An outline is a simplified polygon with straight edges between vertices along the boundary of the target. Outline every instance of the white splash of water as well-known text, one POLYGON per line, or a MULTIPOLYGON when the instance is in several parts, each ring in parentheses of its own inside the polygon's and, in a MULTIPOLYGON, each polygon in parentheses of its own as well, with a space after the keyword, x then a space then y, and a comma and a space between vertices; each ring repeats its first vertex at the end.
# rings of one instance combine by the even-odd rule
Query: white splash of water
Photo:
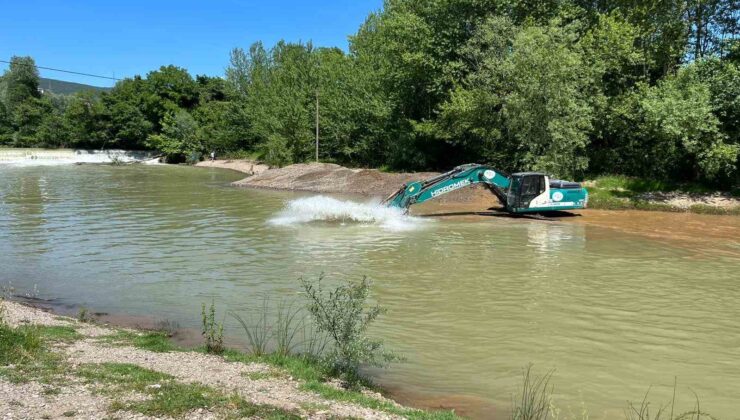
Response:
POLYGON ((284 209, 275 217, 269 220, 270 225, 287 226, 321 221, 328 222, 370 224, 377 225, 388 230, 401 231, 412 230, 421 226, 426 220, 416 217, 406 215, 402 209, 387 207, 376 202, 363 203, 341 200, 325 196, 313 196, 289 201, 284 209))

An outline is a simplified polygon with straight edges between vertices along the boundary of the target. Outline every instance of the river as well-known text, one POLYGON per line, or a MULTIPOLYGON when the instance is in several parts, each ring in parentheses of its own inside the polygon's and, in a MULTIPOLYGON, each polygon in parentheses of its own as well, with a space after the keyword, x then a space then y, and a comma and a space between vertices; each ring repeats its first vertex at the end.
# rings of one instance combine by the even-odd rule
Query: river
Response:
MULTIPOLYGON (((84 305, 100 311, 173 320, 185 327, 198 327, 201 302, 215 301, 219 311, 245 312, 260 306, 264 295, 299 299, 299 277, 315 278, 324 272, 329 283, 368 276, 373 279, 372 298, 388 310, 372 331, 408 360, 372 374, 401 400, 426 407, 454 407, 464 414, 482 418, 506 418, 524 366, 531 363, 538 374, 553 370, 554 402, 564 415, 587 410, 592 419, 623 418, 627 400, 640 401, 648 390, 653 406, 669 402, 677 381, 677 412, 693 408, 695 391, 703 409, 720 418, 735 419, 740 411, 740 218, 660 213, 582 211, 582 216, 556 222, 498 217, 401 218, 390 223, 290 220, 327 203, 309 199, 285 214, 286 203, 309 195, 228 187, 243 175, 225 170, 169 166, 82 166, 0 167, 0 285, 10 282, 21 291, 38 290, 39 296, 63 305, 84 305)), ((239 343, 242 336, 235 321, 226 317, 226 334, 239 343)))

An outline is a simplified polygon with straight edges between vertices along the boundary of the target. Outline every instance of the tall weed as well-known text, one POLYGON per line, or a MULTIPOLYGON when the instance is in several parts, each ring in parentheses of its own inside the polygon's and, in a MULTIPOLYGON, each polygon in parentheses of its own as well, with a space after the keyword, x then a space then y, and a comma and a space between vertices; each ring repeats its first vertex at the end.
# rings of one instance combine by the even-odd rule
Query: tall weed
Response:
POLYGON ((220 354, 224 352, 223 339, 223 322, 219 323, 216 322, 216 317, 215 302, 212 301, 209 309, 207 312, 205 303, 202 303, 202 334, 205 340, 205 348, 207 353, 220 354))
POLYGON ((551 411, 551 403, 553 387, 550 383, 553 372, 552 370, 541 376, 533 374, 531 364, 525 368, 523 375, 523 383, 520 395, 512 396, 512 420, 547 420, 551 411))
POLYGON ((267 354, 268 349, 268 345, 272 335, 272 327, 268 324, 269 310, 268 298, 263 299, 262 309, 256 318, 252 317, 246 320, 238 314, 233 312, 229 314, 238 321, 245 332, 249 343, 251 353, 256 356, 261 356, 267 354))

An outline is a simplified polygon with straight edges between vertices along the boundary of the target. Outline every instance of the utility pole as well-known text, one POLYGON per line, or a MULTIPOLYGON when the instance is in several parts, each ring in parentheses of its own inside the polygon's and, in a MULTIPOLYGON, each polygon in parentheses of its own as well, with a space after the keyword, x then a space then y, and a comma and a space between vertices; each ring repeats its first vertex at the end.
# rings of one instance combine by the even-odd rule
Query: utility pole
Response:
POLYGON ((319 94, 317 89, 316 96, 316 102, 315 125, 316 135, 315 152, 315 159, 318 164, 319 160, 319 94))

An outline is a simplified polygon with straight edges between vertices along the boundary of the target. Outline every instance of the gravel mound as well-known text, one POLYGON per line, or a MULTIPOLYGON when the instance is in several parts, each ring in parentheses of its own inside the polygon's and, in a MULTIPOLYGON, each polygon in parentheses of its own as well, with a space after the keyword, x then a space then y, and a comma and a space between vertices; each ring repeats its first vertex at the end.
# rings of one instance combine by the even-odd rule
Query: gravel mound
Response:
POLYGON ((336 164, 320 163, 310 163, 308 164, 296 164, 280 168, 270 169, 233 183, 232 185, 242 187, 277 189, 299 191, 307 191, 321 193, 338 193, 357 194, 386 197, 400 188, 404 183, 425 179, 438 174, 431 172, 409 173, 386 173, 373 169, 351 169, 336 164))

